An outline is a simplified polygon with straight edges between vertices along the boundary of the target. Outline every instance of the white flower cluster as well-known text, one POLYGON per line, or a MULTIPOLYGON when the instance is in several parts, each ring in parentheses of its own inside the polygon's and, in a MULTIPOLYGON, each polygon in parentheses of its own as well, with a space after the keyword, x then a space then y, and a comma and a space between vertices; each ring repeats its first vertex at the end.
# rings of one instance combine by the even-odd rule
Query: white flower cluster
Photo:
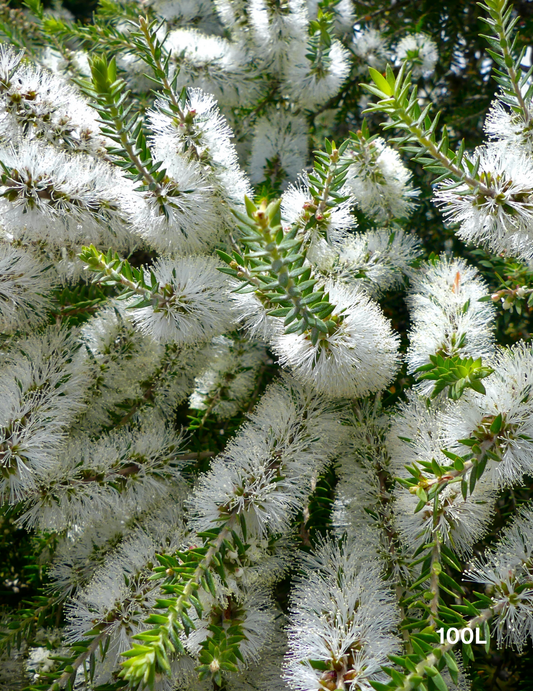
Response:
POLYGON ((286 677, 291 687, 299 691, 319 691, 332 683, 337 686, 349 683, 350 688, 366 691, 372 688, 370 682, 385 679, 380 667, 387 657, 398 649, 398 640, 394 634, 398 615, 391 594, 381 579, 379 565, 365 560, 353 541, 340 544, 326 543, 313 554, 302 560, 303 577, 295 588, 293 596, 286 670, 286 677))
MULTIPOLYGON (((449 259, 442 257, 433 263, 428 264, 423 271, 414 276, 407 299, 412 316, 413 325, 410 336, 411 342, 407 356, 409 371, 414 372, 420 367, 428 364, 430 355, 439 354, 449 356, 459 355, 464 358, 468 357, 485 359, 494 353, 493 333, 495 310, 491 302, 480 302, 480 298, 487 296, 487 287, 474 268, 461 259, 449 259)), ((418 385, 425 394, 431 393, 434 383, 426 381, 418 385)))

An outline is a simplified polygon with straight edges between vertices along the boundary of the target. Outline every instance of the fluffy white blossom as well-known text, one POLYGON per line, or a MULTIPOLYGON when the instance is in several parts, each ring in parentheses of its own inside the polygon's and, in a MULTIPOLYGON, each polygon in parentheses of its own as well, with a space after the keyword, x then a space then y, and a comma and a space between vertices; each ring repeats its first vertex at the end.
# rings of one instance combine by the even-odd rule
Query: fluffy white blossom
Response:
POLYGON ((397 151, 388 146, 382 138, 378 137, 369 142, 363 141, 361 145, 353 147, 347 154, 352 160, 346 180, 346 188, 352 195, 363 213, 377 222, 381 222, 409 217, 414 207, 414 202, 420 191, 413 188, 411 182, 412 175, 402 161, 397 151))
POLYGON ((338 92, 349 73, 350 69, 347 51, 339 41, 333 40, 329 49, 329 53, 325 61, 326 65, 322 70, 312 68, 312 64, 306 56, 307 50, 305 42, 293 41, 290 46, 284 73, 284 77, 286 88, 291 98, 301 107, 305 109, 312 109, 324 103, 338 92))
POLYGON ((465 183, 458 185, 448 180, 440 183, 434 195, 435 203, 442 208, 447 224, 458 224, 457 235, 465 241, 482 245, 495 252, 502 252, 528 260, 533 257, 533 161, 519 148, 493 143, 476 149, 473 158, 479 161, 479 186, 473 190, 465 183))
POLYGON ((351 48, 355 55, 360 59, 360 63, 357 67, 357 72, 366 75, 369 66, 381 72, 384 72, 387 62, 387 48, 385 39, 377 29, 372 27, 365 27, 364 29, 360 29, 354 33, 353 42, 351 48))
POLYGON ((278 180, 286 182, 294 180, 305 166, 307 160, 308 140, 307 123, 301 115, 295 115, 283 110, 270 110, 256 121, 249 164, 251 183, 258 183, 265 179, 278 180))
POLYGON ((21 340, 8 352, 3 355, 0 364, 0 441, 2 477, 0 481, 0 498, 11 503, 24 499, 26 493, 34 489, 37 481, 45 478, 54 465, 68 426, 79 411, 88 385, 86 364, 82 355, 78 351, 79 346, 75 333, 49 326, 45 331, 21 340))
POLYGON ((7 244, 0 244, 0 327, 3 332, 9 332, 18 329, 24 330, 43 323, 51 306, 50 293, 56 283, 54 272, 45 264, 23 249, 13 247, 7 244))
MULTIPOLYGON (((156 306, 133 308, 131 317, 136 326, 144 333, 150 334, 161 343, 174 342, 185 345, 197 343, 228 330, 231 326, 232 315, 228 303, 228 296, 225 277, 218 270, 218 262, 210 257, 192 256, 176 260, 160 258, 150 269, 153 273, 164 295, 156 306)), ((147 283, 151 283, 147 270, 147 283)))
POLYGON ((72 595, 79 589, 87 585, 97 571, 101 568, 112 553, 124 542, 128 543, 132 536, 141 534, 150 536, 161 545, 170 544, 176 539, 180 540, 183 533, 183 503, 185 492, 185 484, 174 483, 168 485, 166 492, 151 498, 145 496, 141 505, 115 504, 108 510, 102 509, 96 516, 92 511, 83 523, 73 526, 59 538, 58 545, 48 571, 50 582, 48 590, 62 599, 72 595))
MULTIPOLYGON (((224 229, 231 226, 234 220, 229 208, 242 205, 244 196, 251 193, 249 183, 238 162, 235 146, 231 140, 232 133, 214 98, 200 89, 187 89, 187 97, 183 106, 184 124, 168 115, 164 101, 157 101, 149 116, 152 133, 150 140, 156 158, 168 165, 171 176, 173 167, 189 170, 195 177, 197 186, 203 187, 204 193, 203 207, 187 218, 186 236, 181 236, 182 246, 195 248, 214 243, 220 236, 224 229)), ((157 241, 159 232, 150 230, 149 235, 157 241)), ((190 189, 184 184, 184 189, 190 189)))
POLYGON ((161 537, 138 531, 125 541, 94 575, 89 584, 79 592, 69 603, 66 609, 67 625, 67 639, 74 643, 82 639, 84 635, 97 625, 101 625, 105 630, 109 648, 103 661, 98 653, 99 662, 95 679, 97 683, 104 683, 110 680, 113 672, 121 660, 121 653, 131 648, 133 635, 146 628, 144 622, 162 594, 156 581, 150 581, 149 577, 152 572, 149 564, 155 563, 155 555, 166 548, 175 549, 181 546, 184 536, 183 528, 177 528, 171 537, 165 531, 161 537))
POLYGON ((289 378, 285 378, 283 382, 272 386, 263 397, 250 421, 212 464, 209 472, 201 478, 191 496, 189 504, 194 519, 193 526, 198 531, 209 529, 218 524, 220 518, 235 513, 243 517, 246 523, 248 534, 262 537, 268 533, 284 533, 289 529, 290 521, 310 491, 312 478, 334 453, 341 431, 337 416, 331 411, 324 398, 308 391, 289 378))
POLYGON ((330 334, 323 334, 314 346, 308 334, 280 334, 271 345, 282 365, 288 367, 297 379, 321 392, 333 397, 359 397, 385 388, 391 381, 398 367, 398 340, 377 304, 370 300, 363 291, 339 283, 325 282, 325 292, 329 295, 330 303, 336 306, 331 316, 338 317, 338 327, 330 334))
POLYGON ((485 591, 492 599, 495 616, 492 622, 492 631, 496 638, 499 647, 506 645, 521 650, 528 639, 533 639, 533 590, 531 586, 533 570, 533 516, 530 505, 518 511, 515 520, 505 531, 499 543, 481 558, 475 560, 465 575, 467 579, 485 587, 485 591))
POLYGON ((396 47, 396 56, 399 61, 407 61, 415 79, 422 77, 429 77, 433 72, 438 59, 438 52, 436 44, 427 34, 420 33, 410 34, 401 39, 396 47))
POLYGON ((91 386, 86 408, 81 419, 84 429, 92 434, 111 427, 125 417, 136 423, 148 407, 158 416, 171 416, 178 405, 183 402, 193 389, 195 376, 206 367, 211 352, 209 347, 202 348, 181 346, 175 343, 161 344, 148 334, 139 332, 128 318, 130 314, 121 301, 114 301, 111 306, 103 310, 82 327, 82 338, 91 355, 91 386))
POLYGON ((403 541, 404 547, 412 554, 423 544, 431 543, 438 530, 442 540, 459 555, 464 556, 472 553, 472 548, 487 532, 494 514, 496 493, 491 483, 483 480, 478 482, 473 493, 464 499, 461 492, 461 482, 449 484, 440 492, 437 513, 432 499, 416 514, 415 509, 419 501, 418 497, 405 489, 399 489, 395 494, 395 525, 403 541))
POLYGON ((352 690, 371 691, 370 681, 383 679, 381 666, 398 647, 398 640, 394 634, 397 623, 397 614, 391 594, 381 580, 379 564, 363 560, 355 542, 335 543, 323 543, 316 552, 302 558, 303 576, 293 591, 289 632, 289 644, 285 674, 288 684, 297 691, 317 691, 330 682, 338 688, 341 683, 349 683, 352 690), (317 669, 314 661, 324 662, 325 670, 317 669))
POLYGON ((255 51, 265 67, 270 70, 282 71, 286 62, 288 47, 293 40, 302 41, 306 39, 307 22, 308 18, 305 0, 289 0, 283 3, 272 3, 265 0, 249 0, 248 7, 255 51))
POLYGON ((520 148, 531 156, 533 153, 533 133, 530 126, 524 120, 522 113, 515 112, 505 105, 497 98, 492 104, 484 123, 484 129, 490 140, 503 142, 513 148, 520 148))
POLYGON ((193 29, 176 29, 170 32, 165 45, 172 57, 172 64, 175 68, 176 86, 178 91, 184 87, 197 87, 208 93, 212 93, 221 104, 232 106, 253 103, 260 95, 260 86, 249 66, 250 62, 245 47, 218 36, 209 36, 193 29))
POLYGON ((254 388, 257 374, 260 367, 266 360, 266 352, 264 347, 238 339, 232 339, 223 336, 213 339, 212 347, 208 353, 209 367, 195 378, 195 387, 189 399, 189 404, 192 409, 203 411, 208 409, 215 418, 223 420, 228 419, 235 415, 248 399, 254 388))
POLYGON ((339 452, 335 470, 338 480, 335 490, 335 498, 332 510, 332 521, 337 539, 346 535, 349 542, 356 542, 362 559, 366 559, 379 557, 396 572, 402 569, 399 559, 399 545, 390 543, 390 511, 387 505, 388 497, 381 484, 384 478, 390 476, 390 461, 385 441, 390 422, 389 417, 380 411, 379 398, 372 401, 365 401, 355 404, 344 422, 347 428, 346 437, 339 452))
MULTIPOLYGON (((295 183, 291 183, 282 195, 281 204, 281 212, 283 221, 290 225, 297 224, 301 226, 304 239, 306 244, 318 241, 318 233, 317 229, 308 231, 303 229, 305 222, 303 218, 306 212, 306 208, 313 202, 309 188, 309 180, 307 174, 303 173, 295 183)), ((354 204, 353 200, 348 199, 337 204, 330 209, 324 212, 320 225, 320 234, 324 236, 329 244, 341 240, 348 235, 348 231, 352 230, 356 227, 357 222, 352 213, 354 204)))
POLYGON ((179 458, 183 439, 163 424, 150 420, 150 428, 138 430, 126 426, 101 437, 95 443, 85 435, 76 435, 69 439, 54 465, 40 481, 38 487, 26 502, 32 506, 21 519, 22 523, 32 526, 36 524, 42 529, 63 530, 67 527, 84 524, 94 511, 105 511, 123 505, 130 510, 134 507, 138 510, 149 501, 166 493, 168 485, 180 483, 182 463, 179 458))
POLYGON ((216 191, 202 173, 201 167, 196 163, 187 161, 184 157, 161 152, 157 157, 166 169, 167 177, 165 182, 157 192, 147 192, 132 199, 132 204, 129 211, 133 224, 133 230, 146 240, 150 245, 161 252, 171 252, 181 254, 204 251, 209 248, 220 238, 221 226, 216 191))
POLYGON ((214 624, 226 629, 237 623, 245 638, 239 648, 244 659, 238 666, 244 670, 248 664, 258 661, 259 656, 265 647, 267 647, 274 636, 276 611, 269 593, 266 589, 257 586, 253 589, 245 589, 238 598, 224 598, 221 603, 215 603, 206 609, 202 618, 192 613, 192 618, 195 628, 186 639, 186 648, 191 654, 196 655, 200 652, 200 645, 211 634, 208 627, 214 624))
POLYGON ((255 49, 260 56, 266 66, 279 70, 281 66, 281 62, 285 58, 288 45, 294 39, 303 40, 306 36, 307 22, 308 18, 304 0, 289 0, 285 5, 269 3, 264 0, 252 0, 248 4, 249 9, 250 25, 253 31, 253 38, 255 49))
POLYGON ((99 243, 103 232, 109 237, 124 234, 126 217, 123 200, 131 195, 132 184, 110 166, 93 158, 78 153, 75 158, 56 149, 35 141, 22 141, 18 146, 0 146, 0 160, 4 169, 0 191, 0 217, 4 231, 9 238, 35 240, 40 239, 58 245, 68 242, 99 243), (73 176, 73 165, 76 172, 73 176))
POLYGON ((356 234, 349 236, 343 241, 336 243, 335 248, 338 252, 338 258, 334 268, 335 272, 340 280, 361 285, 374 297, 388 290, 400 288, 405 281, 405 277, 413 275, 413 270, 411 266, 420 253, 419 241, 414 234, 409 234, 399 228, 394 230, 384 229, 371 230, 363 234, 356 234))
POLYGON ((106 138, 101 134, 95 111, 90 108, 76 89, 55 73, 21 62, 22 54, 17 54, 8 44, 1 44, 0 49, 0 112, 5 116, 3 140, 13 143, 18 139, 27 138, 36 138, 43 139, 67 151, 85 152, 101 156, 105 150, 106 138))
MULTIPOLYGON (((492 302, 479 302, 488 292, 488 288, 474 267, 468 265, 465 260, 458 258, 449 259, 444 256, 411 276, 411 288, 407 300, 413 324, 410 335, 410 344, 407 356, 409 371, 413 372, 419 367, 429 363, 429 356, 439 354, 447 356, 458 355, 463 358, 488 358, 494 351, 494 338, 493 334, 495 311, 492 302)), ((433 381, 423 381, 420 385, 422 391, 428 394, 432 391, 434 385, 433 381)))
POLYGON ((508 349, 501 349, 486 363, 494 368, 493 374, 483 380, 486 391, 485 396, 468 390, 455 405, 448 407, 443 417, 443 437, 445 447, 457 453, 465 454, 469 449, 458 440, 472 438, 477 440, 482 453, 487 449, 499 459, 489 459, 485 472, 492 478, 492 482, 498 487, 515 484, 526 474, 531 474, 533 470, 533 399, 531 395, 531 382, 533 378, 533 355, 530 347, 523 343, 508 349), (501 427, 496 433, 490 429, 495 419, 501 415, 501 427))

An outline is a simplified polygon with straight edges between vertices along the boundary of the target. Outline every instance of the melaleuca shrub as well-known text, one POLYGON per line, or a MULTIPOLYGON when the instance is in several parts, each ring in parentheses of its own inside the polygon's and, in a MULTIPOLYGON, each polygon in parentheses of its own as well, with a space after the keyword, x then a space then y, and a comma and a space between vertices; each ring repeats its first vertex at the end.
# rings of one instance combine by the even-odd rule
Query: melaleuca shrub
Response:
POLYGON ((523 313, 532 305, 533 212, 532 81, 514 35, 517 19, 506 0, 487 0, 483 8, 498 91, 484 121, 485 141, 477 147, 459 143, 432 111, 430 81, 439 59, 436 41, 423 30, 387 31, 375 14, 359 18, 352 1, 172 0, 102 2, 90 22, 78 22, 60 6, 51 11, 32 0, 23 14, 12 12, 0 46, 0 424, 0 493, 4 515, 16 526, 32 586, 28 598, 5 612, 1 628, 2 664, 30 690, 91 689, 362 691, 467 689, 478 659, 501 646, 520 652, 533 639, 533 510, 527 502, 502 514, 501 504, 533 475, 533 354, 526 335, 506 347, 497 326, 501 311, 523 313), (457 237, 459 252, 435 252, 412 218, 429 196, 416 185, 423 169, 433 180, 434 225, 457 237), (353 85, 365 79, 349 135, 339 115, 353 85), (484 277, 491 253, 513 273, 492 291, 484 277), (321 121, 329 136, 310 154, 321 121), (375 114, 386 116, 382 132, 375 126, 375 114))

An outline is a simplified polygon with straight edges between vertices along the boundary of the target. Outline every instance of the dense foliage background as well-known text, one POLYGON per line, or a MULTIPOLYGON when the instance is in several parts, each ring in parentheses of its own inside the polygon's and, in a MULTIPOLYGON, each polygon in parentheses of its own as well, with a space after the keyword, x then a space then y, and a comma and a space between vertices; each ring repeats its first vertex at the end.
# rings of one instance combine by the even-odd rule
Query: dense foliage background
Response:
MULTIPOLYGON (((481 143, 483 136, 483 121, 496 89, 491 73, 492 61, 486 50, 487 43, 479 34, 485 30, 480 18, 483 12, 474 0, 431 0, 365 1, 353 0, 358 24, 378 26, 383 36, 392 41, 406 32, 424 32, 432 37, 438 46, 439 57, 434 73, 420 86, 448 125, 451 143, 465 138, 471 148, 481 143)), ((492 255, 464 244, 444 224, 441 216, 430 200, 434 177, 418 164, 411 162, 415 185, 421 189, 419 202, 408 224, 422 239, 424 258, 446 251, 475 261, 494 292, 519 281, 531 284, 533 274, 527 266, 492 255)), ((0 516, 0 604, 6 611, 23 609, 43 593, 47 582, 46 571, 41 568, 42 557, 53 545, 54 536, 38 536, 15 526, 16 511, 5 509, 0 516)), ((354 69, 339 93, 308 117, 313 149, 322 148, 325 136, 339 142, 361 128, 363 120, 362 110, 368 100, 359 83, 367 80, 365 72, 354 69)), ((490 650, 468 667, 476 691, 527 691, 533 689, 533 650, 530 643, 521 655, 509 650, 497 650, 494 643, 490 650)), ((0 1, 0 39, 31 52, 44 41, 39 26, 22 2, 0 1)), ((198 452, 203 449, 222 450, 239 425, 241 417, 224 422, 196 419, 186 405, 181 405, 175 424, 193 428, 201 426, 194 439, 198 452)), ((320 534, 326 533, 330 518, 329 510, 335 478, 334 470, 330 470, 319 480, 311 506, 311 511, 301 537, 303 550, 308 548, 320 534)), ((533 308, 523 301, 517 309, 506 309, 498 302, 497 340, 501 345, 531 339, 533 308)), ((493 528, 474 552, 479 554, 519 505, 533 498, 533 477, 525 488, 504 490, 499 499, 493 528)), ((94 12, 104 19, 122 6, 118 3, 68 0, 58 4, 47 2, 43 6, 61 13, 65 7, 81 24, 92 25, 94 12)), ((60 299, 69 319, 81 321, 95 311, 104 294, 93 288, 82 291, 81 297, 65 293, 60 299), (87 302, 77 317, 75 307, 83 300, 87 302)), ((405 335, 409 324, 402 291, 391 291, 380 298, 380 304, 399 332, 405 335)), ((533 2, 522 0, 513 4, 520 18, 518 25, 518 47, 533 47, 533 2)), ((383 404, 389 406, 402 399, 404 389, 413 382, 404 367, 384 397, 383 404)), ((272 94, 252 110, 242 109, 238 116, 251 123, 264 112, 275 97, 275 87, 273 83, 272 94)), ((251 406, 274 376, 275 368, 271 360, 264 364, 251 406)), ((8 663, 0 661, 0 690, 15 691, 8 663)), ((280 191, 278 182, 274 179, 265 182, 258 196, 274 196, 280 191)), ((365 117, 371 134, 378 134, 383 115, 371 114, 365 117)), ((288 578, 278 585, 278 601, 287 606, 288 578)), ((139 252, 131 257, 132 266, 140 266, 148 256, 139 252)), ((140 108, 148 108, 153 100, 149 94, 139 99, 140 108)), ((133 2, 124 5, 125 16, 132 12, 133 2)), ((58 624, 63 616, 60 606, 54 615, 58 624)), ((198 462, 198 472, 208 467, 206 460, 198 462)), ((360 214, 360 226, 365 229, 365 218, 360 214)), ((144 2, 138 2, 139 8, 146 9, 144 2)))

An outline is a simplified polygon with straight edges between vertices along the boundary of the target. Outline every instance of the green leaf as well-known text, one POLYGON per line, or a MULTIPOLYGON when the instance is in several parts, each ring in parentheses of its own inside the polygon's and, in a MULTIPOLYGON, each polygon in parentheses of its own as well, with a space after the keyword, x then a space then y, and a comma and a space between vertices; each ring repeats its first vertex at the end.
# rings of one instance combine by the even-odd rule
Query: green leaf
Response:
POLYGON ((376 85, 385 95, 390 96, 394 93, 394 89, 383 75, 375 69, 369 66, 369 72, 372 79, 376 85))

